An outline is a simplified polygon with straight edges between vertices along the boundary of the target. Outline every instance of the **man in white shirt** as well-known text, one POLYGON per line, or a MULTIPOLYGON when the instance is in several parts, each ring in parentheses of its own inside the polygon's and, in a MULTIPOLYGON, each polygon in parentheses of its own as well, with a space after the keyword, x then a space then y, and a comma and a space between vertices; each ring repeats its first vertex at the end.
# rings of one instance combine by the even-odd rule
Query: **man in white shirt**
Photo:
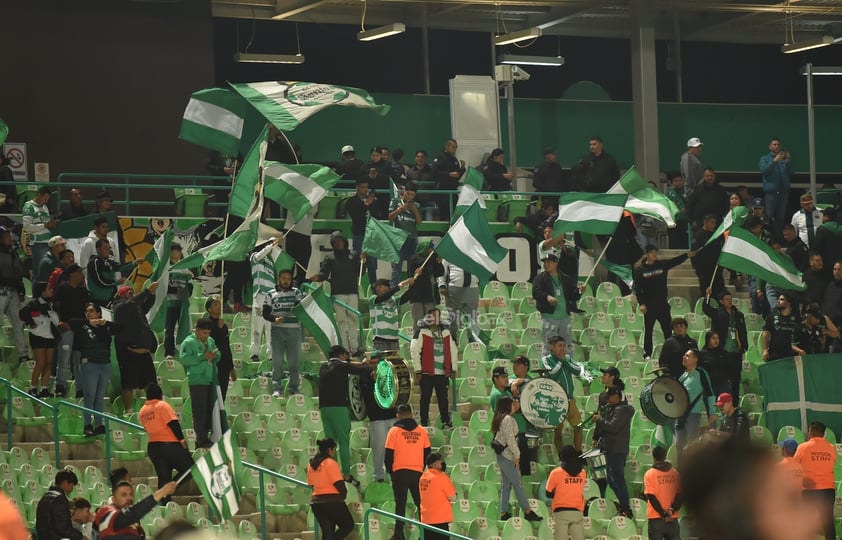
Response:
POLYGON ((447 261, 443 261, 444 275, 437 279, 441 296, 445 298, 446 306, 451 312, 451 320, 457 320, 459 329, 467 327, 471 329, 471 341, 479 340, 480 328, 476 321, 476 317, 480 295, 477 276, 472 275, 461 268, 447 261))
POLYGON ((113 238, 108 237, 109 229, 108 217, 100 216, 94 220, 94 228, 89 234, 83 243, 80 254, 79 265, 86 270, 89 261, 96 253, 96 241, 103 238, 108 239, 111 248, 111 253, 108 258, 120 263, 118 247, 113 238))
POLYGON ((260 360, 260 349, 263 335, 265 334, 267 357, 271 356, 271 323, 263 318, 263 306, 266 295, 274 289, 277 279, 276 262, 281 250, 278 246, 282 239, 277 238, 260 250, 253 253, 250 257, 253 285, 253 301, 252 305, 250 355, 252 361, 256 362, 260 360))
POLYGON ((816 231, 822 223, 822 211, 815 207, 813 195, 809 193, 805 193, 800 198, 801 209, 792 216, 791 223, 796 230, 799 237, 808 247, 812 248, 814 241, 816 231))

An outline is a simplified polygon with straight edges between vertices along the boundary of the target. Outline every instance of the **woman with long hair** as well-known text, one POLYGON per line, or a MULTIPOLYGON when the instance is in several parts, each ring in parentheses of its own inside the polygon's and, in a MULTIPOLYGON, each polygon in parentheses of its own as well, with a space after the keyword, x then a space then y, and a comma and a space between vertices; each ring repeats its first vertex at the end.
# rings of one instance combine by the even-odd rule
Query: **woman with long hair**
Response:
POLYGON ((322 537, 326 540, 344 540, 354 529, 354 521, 345 503, 347 492, 344 479, 336 460, 337 444, 334 439, 326 438, 317 441, 318 451, 310 461, 307 471, 307 483, 314 487, 310 506, 322 532, 322 537))
POLYGON ((520 409, 519 401, 514 400, 510 397, 506 396, 499 398, 492 422, 492 431, 494 435, 492 446, 498 445, 503 448, 499 453, 495 447, 496 458, 501 471, 502 482, 501 501, 501 521, 508 520, 511 516, 509 509, 510 490, 513 487, 520 506, 524 513, 524 518, 528 521, 540 521, 544 519, 530 509, 529 504, 522 487, 519 461, 521 456, 517 441, 518 426, 512 415, 517 413, 520 409))
POLYGON ((721 342, 719 334, 715 331, 707 331, 705 335, 705 344, 699 355, 699 366, 709 373, 714 392, 717 396, 721 393, 726 392, 731 392, 731 384, 728 378, 729 369, 727 355, 720 345, 721 342))
POLYGON ((743 202, 739 194, 734 192, 729 195, 729 211, 739 206, 744 206, 743 202))
POLYGON ((41 398, 53 396, 49 389, 52 366, 56 351, 57 340, 60 336, 59 325, 59 316, 53 305, 54 288, 45 282, 38 282, 33 288, 33 299, 20 309, 19 314, 19 319, 29 326, 29 340, 33 353, 35 364, 31 377, 31 381, 29 393, 33 396, 41 398), (41 390, 38 389, 39 379, 41 390))

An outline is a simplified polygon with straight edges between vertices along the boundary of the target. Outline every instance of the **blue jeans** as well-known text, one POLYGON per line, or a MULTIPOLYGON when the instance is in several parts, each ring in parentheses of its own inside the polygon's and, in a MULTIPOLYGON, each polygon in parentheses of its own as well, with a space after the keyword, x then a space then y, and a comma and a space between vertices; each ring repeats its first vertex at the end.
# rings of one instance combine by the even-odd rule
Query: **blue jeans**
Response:
MULTIPOLYGON (((103 363, 83 362, 80 369, 82 386, 84 394, 83 404, 86 408, 101 412, 103 411, 103 401, 106 390, 111 374, 111 363, 103 363)), ((92 425, 92 414, 83 411, 84 425, 92 425)), ((97 425, 102 424, 102 420, 98 417, 96 420, 97 425)))
POLYGON ((624 476, 624 470, 626 462, 626 454, 620 453, 605 453, 607 472, 607 480, 609 485, 617 496, 621 510, 630 513, 629 495, 624 476))
POLYGON ((767 215, 773 218, 776 230, 781 231, 784 225, 789 222, 786 215, 787 207, 789 196, 789 188, 773 193, 764 193, 765 211, 767 215))
POLYGON ((407 269, 408 267, 408 262, 415 254, 419 242, 417 236, 409 236, 406 240, 399 253, 400 257, 400 262, 392 264, 391 287, 395 287, 400 281, 404 262, 407 261, 407 269))
POLYGON ((501 471, 502 486, 501 495, 501 503, 500 510, 504 513, 508 512, 510 493, 512 487, 514 488, 516 497, 521 508, 524 511, 529 509, 529 503, 522 489, 520 472, 514 468, 514 462, 506 458, 501 454, 497 454, 496 459, 501 471))
POLYGON ((57 344, 56 384, 57 387, 60 386, 66 390, 68 380, 72 365, 74 334, 73 330, 62 330, 61 337, 57 344))
POLYGON ((271 331, 271 342, 273 369, 273 391, 283 392, 282 383, 285 361, 289 370, 288 392, 290 395, 299 393, 299 365, 301 345, 302 340, 300 327, 280 327, 272 326, 271 331))
POLYGON ((697 437, 701 423, 701 413, 689 413, 687 417, 686 421, 682 427, 679 427, 677 420, 675 426, 675 440, 678 465, 682 465, 682 459, 686 445, 697 437))
POLYGON ((180 317, 181 311, 181 302, 175 305, 166 307, 165 333, 164 346, 166 356, 175 356, 175 329, 180 317))
MULTIPOLYGON (((365 266, 369 278, 369 282, 372 289, 377 279, 377 259, 373 257, 367 256, 365 266)), ((353 249, 361 254, 364 235, 353 235, 353 249)))
POLYGON ((34 281, 38 281, 38 270, 40 262, 46 255, 50 249, 47 242, 31 243, 31 261, 34 281))
POLYGON ((562 319, 554 319, 542 318, 541 322, 542 326, 542 354, 546 355, 550 353, 547 341, 550 337, 561 336, 567 344, 571 344, 570 327, 570 320, 568 316, 562 319))
POLYGON ((770 310, 777 304, 778 297, 780 296, 781 292, 778 288, 770 284, 766 284, 765 291, 766 297, 770 310))
POLYGON ((396 419, 387 419, 383 420, 370 421, 368 428, 372 453, 372 462, 374 470, 374 476, 375 480, 386 480, 385 461, 385 445, 388 432, 395 423, 396 419))
POLYGON ((758 282, 757 278, 753 276, 749 276, 748 283, 749 295, 753 313, 761 315, 765 317, 770 313, 770 307, 768 304, 765 294, 760 297, 757 296, 756 291, 758 286, 758 282))

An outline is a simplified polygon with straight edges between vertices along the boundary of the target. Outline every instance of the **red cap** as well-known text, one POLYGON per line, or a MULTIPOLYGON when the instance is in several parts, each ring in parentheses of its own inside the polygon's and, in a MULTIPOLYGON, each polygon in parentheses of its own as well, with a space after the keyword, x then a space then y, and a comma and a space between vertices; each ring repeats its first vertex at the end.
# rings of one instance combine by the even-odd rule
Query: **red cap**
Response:
POLYGON ((733 396, 729 393, 721 393, 718 397, 715 406, 720 407, 727 403, 733 403, 733 396))
POLYGON ((134 292, 134 290, 132 287, 123 285, 125 286, 123 286, 119 287, 117 291, 117 296, 120 297, 129 292, 134 292))

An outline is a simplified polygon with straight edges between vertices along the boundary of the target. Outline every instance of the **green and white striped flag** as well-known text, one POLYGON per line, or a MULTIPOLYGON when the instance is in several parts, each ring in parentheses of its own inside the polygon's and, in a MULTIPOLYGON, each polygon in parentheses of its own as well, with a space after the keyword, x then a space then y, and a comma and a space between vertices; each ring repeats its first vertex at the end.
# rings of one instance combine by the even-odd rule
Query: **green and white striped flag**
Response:
POLYGON ((370 95, 364 90, 356 88, 309 82, 268 81, 242 84, 231 84, 232 88, 264 116, 269 122, 282 131, 292 131, 304 120, 328 107, 335 106, 346 106, 369 109, 381 115, 388 114, 389 105, 378 105, 370 95))
POLYGON ((705 243, 705 247, 720 237, 724 235, 727 237, 733 227, 741 227, 748 217, 748 209, 744 206, 737 206, 729 211, 724 218, 723 221, 714 232, 709 240, 705 243))
POLYGON ((469 166, 464 176, 463 184, 459 187, 459 194, 452 218, 454 223, 476 200, 482 209, 486 209, 486 205, 484 200, 480 191, 484 182, 484 177, 480 171, 469 166))
POLYGON ((292 213, 294 221, 300 221, 328 192, 341 178, 328 167, 319 165, 289 165, 271 161, 267 161, 264 170, 264 179, 265 183, 264 196, 278 203, 292 213))
POLYGON ((248 215, 253 206, 255 189, 260 177, 260 169, 264 164, 264 157, 268 145, 267 141, 269 126, 265 125, 248 152, 237 174, 232 187, 229 203, 229 214, 244 218, 248 215))
POLYGON ((483 282, 487 282, 496 272, 500 262, 508 255, 508 250, 499 245, 487 221, 485 213, 477 200, 461 215, 442 238, 435 250, 442 258, 476 276, 483 282))
POLYGON ((153 305, 147 313, 147 321, 151 324, 155 319, 162 305, 166 302, 167 290, 167 283, 170 267, 170 248, 173 236, 173 226, 169 226, 156 240, 152 248, 146 256, 146 260, 152 265, 152 272, 149 278, 149 283, 161 280, 160 286, 156 289, 155 298, 153 305))
POLYGON ((676 226, 675 219, 679 212, 677 206, 666 196, 650 186, 632 165, 614 186, 608 190, 607 194, 629 194, 624 209, 634 214, 642 214, 661 220, 671 228, 676 226))
POLYGON ((561 193, 559 204, 559 214, 553 228, 553 235, 557 237, 569 232, 579 231, 584 233, 609 235, 613 234, 621 218, 628 195, 624 194, 611 194, 576 192, 561 193))
POLYGON ((243 467, 241 462, 239 449, 232 441, 232 431, 228 430, 205 454, 200 456, 194 463, 191 469, 191 475, 201 491, 210 509, 223 519, 230 519, 239 511, 239 502, 243 495, 239 480, 243 475, 243 467))
POLYGON ((229 156, 236 156, 239 150, 243 129, 246 105, 245 100, 235 92, 228 89, 218 88, 211 88, 195 92, 191 97, 184 112, 179 137, 180 139, 214 150, 229 156))
POLYGON ((362 247, 361 251, 372 257, 394 263, 400 262, 400 251, 408 237, 409 233, 399 228, 386 225, 369 215, 367 220, 362 247))
POLYGON ((789 256, 777 253, 769 246, 742 227, 733 227, 723 246, 718 262, 720 266, 756 277, 782 289, 802 291, 806 289, 801 273, 797 269, 789 256))
POLYGON ((326 356, 328 356, 330 347, 334 345, 342 344, 338 327, 334 316, 335 310, 331 298, 326 295, 323 288, 319 287, 306 297, 297 305, 293 307, 292 312, 299 320, 303 328, 309 331, 326 356))

